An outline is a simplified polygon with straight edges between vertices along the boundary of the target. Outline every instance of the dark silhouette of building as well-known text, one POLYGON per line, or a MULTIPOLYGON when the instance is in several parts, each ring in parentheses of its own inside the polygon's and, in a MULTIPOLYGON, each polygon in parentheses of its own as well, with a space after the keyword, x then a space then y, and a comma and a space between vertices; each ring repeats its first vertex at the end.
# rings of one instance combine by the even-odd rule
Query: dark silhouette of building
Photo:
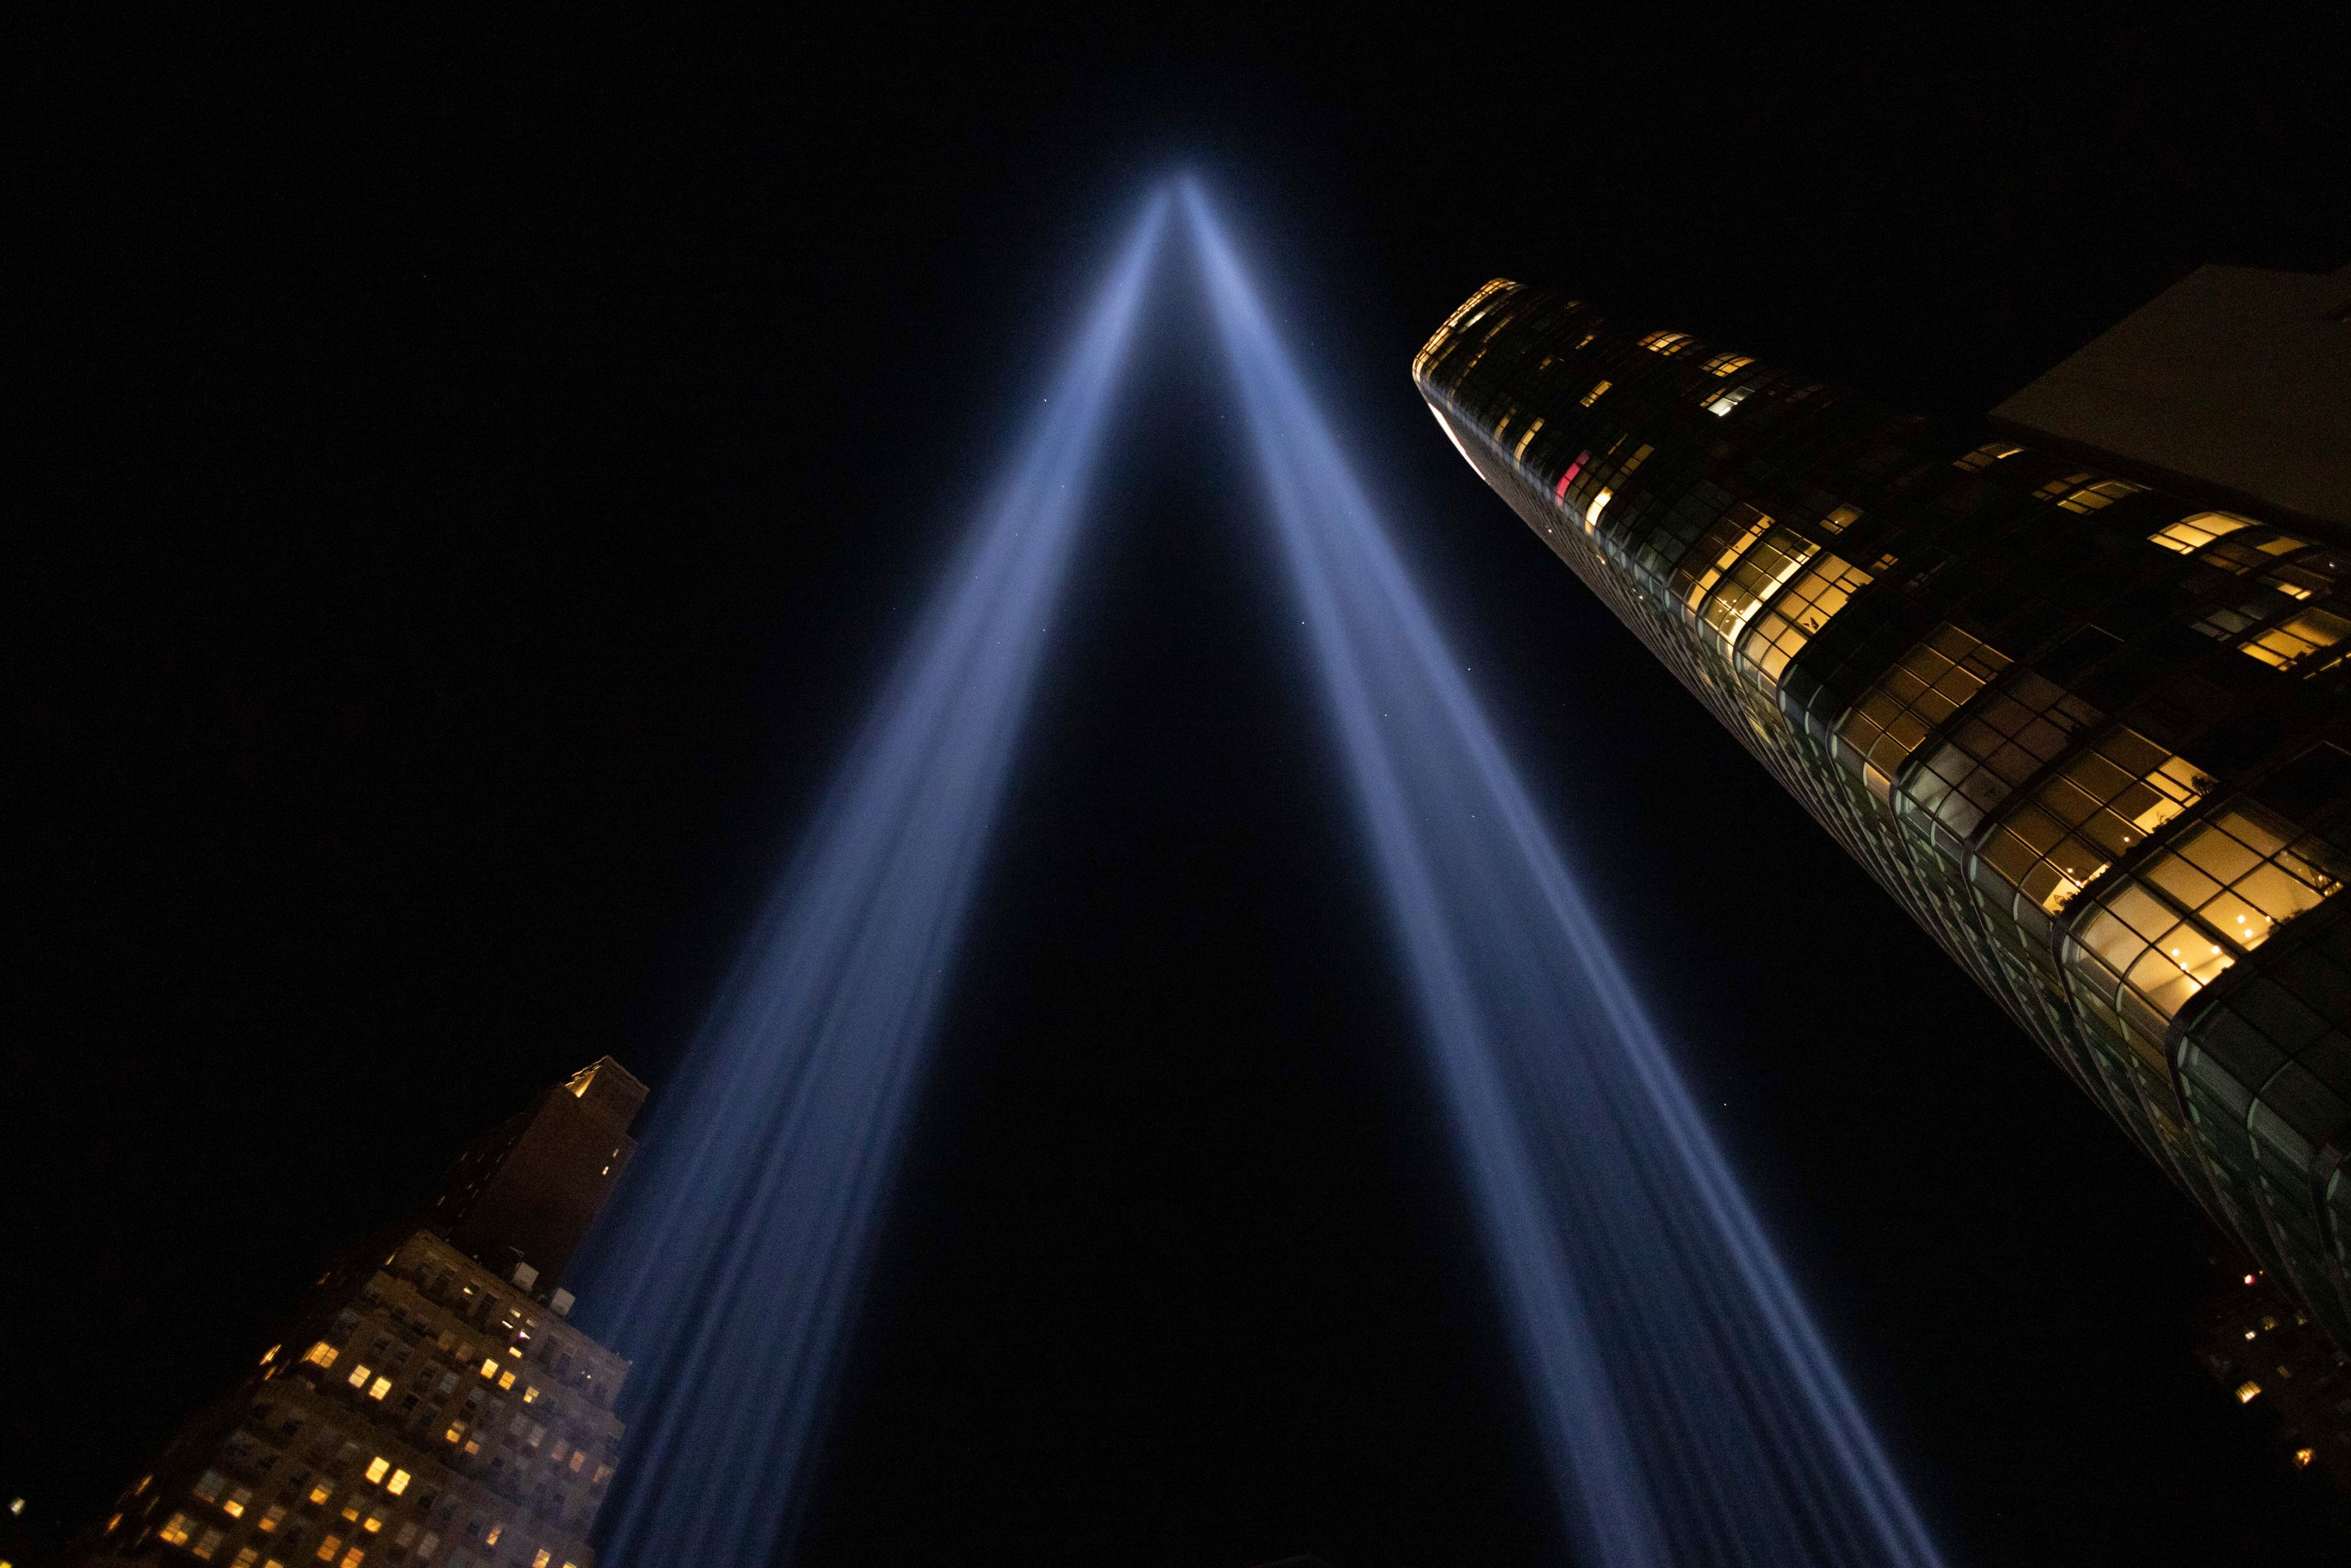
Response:
POLYGON ((2244 1274, 2206 1307, 2199 1326, 2199 1355, 2208 1371, 2236 1404, 2270 1419, 2282 1448, 2297 1468, 2316 1469, 2339 1488, 2351 1490, 2351 1360, 2291 1297, 2257 1272, 2244 1274))
POLYGON ((430 1212, 429 1223, 475 1259, 511 1278, 517 1264, 532 1277, 559 1279, 635 1149, 627 1131, 646 1095, 646 1088, 608 1055, 562 1083, 544 1089, 527 1110, 486 1134, 457 1163, 430 1212))
POLYGON ((565 1321, 572 1301, 559 1279, 632 1147, 625 1133, 645 1089, 608 1057, 543 1093, 462 1158, 423 1221, 362 1242, 320 1278, 244 1382, 189 1424, 87 1537, 79 1559, 94 1565, 207 1563, 222 1568, 592 1568, 586 1539, 616 1465, 622 1429, 611 1408, 628 1364, 565 1321))
MULTIPOLYGON (((2351 902, 2335 898, 2351 869, 2351 498, 2340 491, 2340 449, 2295 464, 2294 442, 2277 434, 2240 462, 2216 435, 2158 465, 2144 450, 2100 460, 2087 437, 2108 428, 2144 446, 2193 417, 2194 367, 2169 363, 2166 393, 2131 402, 2114 382, 2164 354, 2242 340, 2176 299, 2095 364, 2007 407, 2001 425, 1960 434, 1686 333, 1499 279, 1454 311, 1415 361, 1416 382, 1446 432, 1477 472, 2113 1118, 2336 1338, 2351 1344, 2351 902)), ((2331 342, 2338 415, 2351 341, 2349 271, 2265 292, 2274 329, 2331 342)))

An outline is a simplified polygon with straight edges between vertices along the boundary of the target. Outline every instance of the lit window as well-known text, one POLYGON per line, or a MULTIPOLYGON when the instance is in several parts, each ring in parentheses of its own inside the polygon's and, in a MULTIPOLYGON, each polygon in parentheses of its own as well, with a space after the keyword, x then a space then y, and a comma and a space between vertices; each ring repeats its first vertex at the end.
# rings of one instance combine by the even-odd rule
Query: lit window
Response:
POLYGON ((404 1492, 412 1479, 410 1473, 403 1469, 395 1469, 385 1485, 388 1492, 397 1497, 404 1492))
POLYGON ((536 1552, 533 1559, 532 1568, 548 1568, 552 1560, 552 1554, 548 1549, 540 1548, 536 1552))
POLYGON ((1669 580, 1669 587, 1695 612, 1719 581, 1772 526, 1771 517, 1742 503, 1730 508, 1697 541, 1669 580))
POLYGON ((274 1532, 280 1525, 286 1517, 287 1510, 283 1504, 272 1504, 256 1521, 256 1528, 264 1532, 274 1532))
POLYGON ((1522 434, 1513 453, 1514 460, 1522 460, 1529 445, 1543 425, 1544 420, 1539 416, 1530 424, 1522 434))
POLYGON ((2070 761, 1985 841, 1984 860, 2050 913, 2060 911, 2091 880, 2202 797, 2214 782, 2189 763, 2129 729, 2120 729, 2070 761))
POLYGON ((1967 471, 1980 470, 2005 458, 2018 455, 2023 449, 2011 444, 1994 442, 1981 446, 1956 460, 1955 466, 1967 471))
POLYGON ((254 1568, 259 1558, 259 1552, 257 1548, 249 1546, 240 1549, 230 1568, 254 1568))
POLYGON ((333 1561, 342 1546, 341 1537, 329 1534, 321 1542, 315 1555, 318 1561, 328 1562, 333 1561))
POLYGON ((364 1551, 359 1546, 355 1545, 344 1555, 338 1568, 359 1568, 364 1559, 364 1551))
POLYGON ((2240 652, 2280 669, 2305 668, 2312 674, 2336 663, 2340 654, 2322 660, 2313 657, 2342 643, 2351 632, 2351 622, 2325 610, 2314 608, 2301 612, 2284 622, 2261 632, 2240 644, 2240 652))
POLYGON ((2250 519, 2221 512, 2202 512, 2179 520, 2150 536, 2151 542, 2179 554, 2192 554, 2225 535, 2253 525, 2250 519))
POLYGON ((1873 575, 1830 553, 1813 565, 1760 622, 1745 642, 1742 656, 1767 679, 1776 684, 1788 664, 1860 589, 1874 580, 1873 575))
POLYGON ((1658 329, 1639 339, 1638 346, 1665 356, 1670 356, 1690 346, 1687 334, 1658 329))
POLYGON ((480 1368, 480 1375, 486 1378, 494 1378, 497 1374, 500 1364, 493 1358, 485 1360, 480 1368))
POLYGON ((191 1540, 193 1521, 185 1513, 174 1512, 168 1519, 159 1532, 159 1538, 169 1545, 184 1545, 191 1540))
POLYGON ((2116 479, 2099 480, 2089 471, 2081 471, 2052 482, 2034 492, 2036 499, 2053 499, 2061 508, 2085 515, 2102 509, 2118 499, 2142 490, 2145 486, 2116 479))
POLYGON ((2258 1383, 2250 1380, 2240 1385, 2234 1392, 2236 1396, 2241 1404, 2249 1403, 2262 1392, 2258 1383))
POLYGON ((1704 369, 1719 377, 1727 378, 1753 362, 1750 358, 1726 352, 1713 357, 1705 362, 1704 369))
POLYGON ((1839 727, 1839 735, 1861 764, 1865 780, 1881 798, 1889 797, 1893 777, 1934 729, 1998 675, 2011 662, 2008 656, 1947 622, 1914 647, 1864 694, 1839 727))
POLYGON ((243 1517, 252 1500, 252 1494, 248 1488, 238 1487, 226 1498, 222 1500, 220 1505, 224 1512, 235 1519, 243 1517))
POLYGON ((1738 561, 1708 600, 1703 612, 1706 622, 1732 648, 1765 602, 1821 549, 1818 545, 1786 529, 1777 529, 1762 538, 1738 561))
POLYGON ((1598 382, 1581 400, 1581 406, 1589 408, 1613 386, 1613 382, 1604 379, 1598 382))
POLYGON ((356 1388, 364 1386, 371 1375, 371 1369, 361 1364, 355 1368, 347 1380, 350 1385, 356 1388))
POLYGON ((205 1469, 192 1488, 193 1494, 200 1500, 208 1503, 216 1502, 226 1486, 226 1481, 216 1470, 205 1469))
POLYGON ((211 1561, 225 1539, 224 1532, 216 1528, 207 1528, 191 1548, 193 1553, 201 1560, 211 1561))
POLYGON ((535 1404, 541 1395, 535 1385, 527 1385, 522 1397, 524 1405, 535 1404))
POLYGON ((2298 1467, 2306 1468, 2314 1460, 2314 1450, 2309 1447, 2303 1447, 2294 1449, 2294 1458, 2298 1467))
POLYGON ((392 1468, 390 1460, 378 1455, 366 1469, 365 1477, 370 1483, 381 1482, 389 1472, 392 1468))
POLYGON ((380 1515, 370 1514, 364 1521, 362 1528, 369 1533, 376 1533, 381 1531, 384 1521, 380 1515))
POLYGON ((312 1505, 324 1504, 331 1495, 332 1490, 331 1483, 322 1479, 315 1485, 308 1495, 308 1500, 312 1505))
POLYGON ((492 1524, 485 1537, 485 1545, 496 1546, 504 1527, 500 1522, 492 1524))
POLYGON ((1729 390, 1707 404, 1708 411, 1719 417, 1726 416, 1747 398, 1750 389, 1740 387, 1729 390))
POLYGON ((384 1398, 393 1385, 391 1378, 387 1376, 379 1376, 368 1390, 368 1397, 380 1401, 384 1398))
POLYGON ((1588 531, 1595 528, 1598 518, 1613 498, 1613 490, 1604 488, 1599 490, 1586 510, 1584 521, 1588 531))
POLYGON ((2143 490, 2146 486, 2117 480, 2106 480, 2086 486, 2058 501, 2061 508, 2085 515, 2102 509, 2115 501, 2143 490))
POLYGON ((502 1374, 497 1381, 499 1388, 503 1390, 511 1388, 516 1381, 516 1374, 510 1370, 502 1374))
POLYGON ((283 1345, 274 1345, 266 1351, 260 1360, 259 1364, 266 1365, 274 1361, 281 1349, 283 1345))
POLYGON ((1847 505, 1839 505, 1820 520, 1819 525, 1824 531, 1833 534, 1841 534, 1863 515, 1862 509, 1847 505))

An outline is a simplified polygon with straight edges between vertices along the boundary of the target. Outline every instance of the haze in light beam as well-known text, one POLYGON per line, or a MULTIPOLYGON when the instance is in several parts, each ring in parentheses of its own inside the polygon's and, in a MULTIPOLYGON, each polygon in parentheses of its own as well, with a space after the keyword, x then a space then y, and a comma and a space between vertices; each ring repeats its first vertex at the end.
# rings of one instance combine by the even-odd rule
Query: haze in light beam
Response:
POLYGON ((682 1067, 661 1093, 638 1162, 588 1250, 580 1297, 590 1330, 632 1359, 624 1463, 601 1530, 612 1568, 763 1564, 793 1521, 933 1027, 1066 573, 1108 413, 1168 213, 1156 196, 1127 243, 1012 467, 934 598, 801 846, 781 875, 682 1067))
POLYGON ((1275 523, 1431 1051, 1573 1535, 1606 1567, 1934 1568, 1938 1555, 1774 1252, 1462 672, 1311 400, 1205 198, 1187 185, 1184 204, 1275 523))

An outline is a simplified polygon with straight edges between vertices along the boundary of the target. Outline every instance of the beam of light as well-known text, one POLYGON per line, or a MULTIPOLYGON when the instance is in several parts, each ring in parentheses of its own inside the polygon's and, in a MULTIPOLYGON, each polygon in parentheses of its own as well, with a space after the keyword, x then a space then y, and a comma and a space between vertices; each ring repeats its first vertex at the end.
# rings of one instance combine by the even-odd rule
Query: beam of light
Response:
POLYGON ((1939 1558, 1612 950, 1609 916, 1587 902, 1199 191, 1186 186, 1185 206, 1280 539, 1459 1145, 1571 1534, 1593 1561, 1617 1568, 1705 1563, 1756 1568, 1865 1564, 1930 1568, 1939 1558))
POLYGON ((640 1159, 589 1248, 580 1297, 590 1329, 634 1360, 623 1407, 631 1427, 620 1479, 603 1519, 606 1560, 621 1568, 763 1563, 792 1525, 904 1124, 1071 556, 1092 472, 1170 204, 1155 196, 1121 255, 1011 469, 966 540, 656 1109, 640 1159))

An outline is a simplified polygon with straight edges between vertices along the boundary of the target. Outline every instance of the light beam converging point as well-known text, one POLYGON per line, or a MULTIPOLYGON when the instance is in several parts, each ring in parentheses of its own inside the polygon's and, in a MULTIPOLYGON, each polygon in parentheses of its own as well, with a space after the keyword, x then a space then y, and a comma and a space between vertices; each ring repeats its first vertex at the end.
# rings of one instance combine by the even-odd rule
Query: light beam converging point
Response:
POLYGON ((1015 463, 953 563, 794 857, 785 869, 653 1117, 639 1160, 588 1251, 581 1300, 598 1334, 633 1358, 629 1448, 603 1529, 608 1561, 630 1568, 763 1564, 793 1521, 907 1116, 1061 588, 1169 203, 1154 197, 1097 299, 1015 463))
POLYGON ((1934 1568, 1939 1556, 1724 1158, 1451 651, 1308 392, 1205 198, 1187 184, 1183 203, 1271 512, 1445 1097, 1572 1531, 1595 1562, 1615 1568, 1715 1564, 1758 1568, 1934 1568))

